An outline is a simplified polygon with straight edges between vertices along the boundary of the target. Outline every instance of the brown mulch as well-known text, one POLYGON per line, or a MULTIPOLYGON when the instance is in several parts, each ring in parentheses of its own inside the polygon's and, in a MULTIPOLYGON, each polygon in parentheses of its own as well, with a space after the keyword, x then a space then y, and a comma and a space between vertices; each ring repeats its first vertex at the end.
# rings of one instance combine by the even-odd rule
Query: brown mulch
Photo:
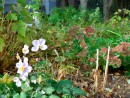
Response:
POLYGON ((74 74, 72 75, 71 73, 71 77, 69 74, 68 78, 69 76, 70 78, 74 83, 77 86, 82 89, 87 93, 87 97, 80 97, 83 98, 130 98, 130 84, 128 84, 127 79, 128 81, 129 77, 124 76, 119 73, 109 74, 107 78, 107 81, 106 86, 104 92, 102 91, 103 83, 103 75, 101 74, 98 79, 99 79, 98 86, 98 92, 96 93, 94 89, 94 79, 92 75, 87 76, 83 76, 81 72, 77 73, 79 74, 74 74))

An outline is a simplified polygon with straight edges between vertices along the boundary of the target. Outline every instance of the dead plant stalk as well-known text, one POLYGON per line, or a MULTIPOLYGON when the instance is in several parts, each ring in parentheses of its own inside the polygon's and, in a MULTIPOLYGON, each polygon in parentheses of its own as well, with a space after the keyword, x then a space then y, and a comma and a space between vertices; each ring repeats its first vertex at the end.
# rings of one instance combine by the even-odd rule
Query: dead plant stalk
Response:
POLYGON ((96 73, 95 78, 95 92, 99 91, 98 90, 98 72, 99 60, 99 49, 97 49, 97 53, 96 62, 96 66, 95 75, 96 73))
POLYGON ((109 58, 110 52, 110 47, 109 45, 108 50, 107 56, 106 65, 105 72, 103 84, 103 92, 104 92, 106 84, 108 71, 109 58))

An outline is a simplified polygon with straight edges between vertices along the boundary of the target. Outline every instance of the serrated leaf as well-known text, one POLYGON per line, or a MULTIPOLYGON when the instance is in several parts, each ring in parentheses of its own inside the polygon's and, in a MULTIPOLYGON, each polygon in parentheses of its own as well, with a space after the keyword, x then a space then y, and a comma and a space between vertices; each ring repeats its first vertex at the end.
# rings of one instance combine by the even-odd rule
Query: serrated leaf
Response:
POLYGON ((24 25, 26 25, 23 21, 19 21, 18 24, 19 24, 18 27, 18 34, 24 37, 25 37, 26 31, 26 26, 24 25))
POLYGON ((15 32, 18 30, 18 23, 16 22, 14 23, 12 23, 11 29, 14 33, 15 32))
POLYGON ((17 92, 14 96, 13 94, 13 98, 20 98, 20 96, 17 92))
POLYGON ((72 85, 73 84, 72 81, 68 80, 62 80, 58 82, 58 87, 66 88, 70 88, 72 85))
POLYGON ((18 32, 18 34, 24 37, 25 37, 26 33, 26 27, 19 27, 18 32))
POLYGON ((19 27, 23 27, 27 24, 25 22, 21 21, 18 22, 19 27))
POLYGON ((67 88, 63 88, 62 91, 64 94, 70 94, 70 90, 67 88))
POLYGON ((7 15, 6 18, 8 20, 15 20, 16 22, 17 18, 17 17, 15 13, 11 13, 7 15))
POLYGON ((22 83, 21 87, 22 91, 27 92, 31 90, 32 90, 33 87, 29 86, 27 87, 26 83, 22 83))
POLYGON ((20 93, 20 98, 26 98, 27 97, 25 93, 23 92, 20 93))
POLYGON ((76 96, 79 95, 86 95, 86 93, 82 90, 76 87, 72 87, 71 90, 71 92, 74 93, 72 94, 76 96))
POLYGON ((55 89, 57 86, 57 82, 54 80, 50 79, 49 81, 48 79, 48 83, 52 84, 50 85, 53 86, 55 89))
POLYGON ((42 98, 43 94, 42 94, 38 92, 36 93, 35 93, 34 97, 37 98, 42 98))
POLYGON ((55 91, 54 87, 47 87, 46 89, 45 87, 45 92, 48 94, 53 94, 51 93, 55 91))

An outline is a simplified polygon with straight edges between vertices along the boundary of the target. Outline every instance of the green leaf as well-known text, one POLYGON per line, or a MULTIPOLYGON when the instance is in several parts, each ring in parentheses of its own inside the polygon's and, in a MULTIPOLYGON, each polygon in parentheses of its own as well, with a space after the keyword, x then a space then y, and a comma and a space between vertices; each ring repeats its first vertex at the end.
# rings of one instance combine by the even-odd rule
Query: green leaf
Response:
POLYGON ((20 96, 17 92, 14 96, 13 94, 13 98, 20 98, 20 96))
POLYGON ((7 14, 6 19, 9 20, 15 20, 16 22, 17 18, 17 15, 14 13, 9 13, 11 14, 7 14))
POLYGON ((47 87, 46 89, 45 87, 45 92, 48 94, 53 94, 51 93, 55 91, 54 87, 47 87))
POLYGON ((19 27, 18 31, 18 35, 19 34, 24 37, 25 37, 26 33, 26 28, 24 27, 19 27))
POLYGON ((20 98, 26 98, 27 97, 25 93, 23 92, 20 93, 20 98))
POLYGON ((73 83, 69 80, 62 80, 58 82, 56 90, 58 94, 63 93, 67 93, 63 91, 65 90, 64 88, 69 89, 67 88, 71 88, 73 83), (63 89, 64 89, 64 90, 63 90, 63 89))
POLYGON ((66 94, 70 94, 70 90, 67 88, 63 88, 63 93, 66 94))
POLYGON ((0 40, 0 53, 2 51, 5 45, 5 43, 3 39, 1 37, 0 40))
POLYGON ((26 83, 22 83, 21 87, 22 91, 27 92, 33 89, 33 87, 29 86, 27 87, 26 83))
POLYGON ((34 97, 37 98, 47 98, 45 97, 41 97, 44 95, 38 92, 36 93, 35 93, 34 97))
POLYGON ((19 41, 24 43, 25 44, 30 45, 31 44, 31 40, 30 40, 29 36, 26 36, 24 37, 18 34, 17 37, 19 41))
POLYGON ((79 95, 86 95, 86 93, 82 90, 76 87, 72 87, 71 90, 71 92, 74 93, 72 94, 76 96, 79 95))
POLYGON ((19 21, 18 23, 19 25, 18 30, 18 34, 24 37, 25 37, 26 31, 26 27, 24 22, 23 21, 19 21))
POLYGON ((58 82, 58 87, 67 88, 71 88, 72 84, 73 84, 72 81, 68 80, 62 80, 58 82))
POLYGON ((32 23, 33 21, 31 14, 27 9, 22 9, 22 11, 20 13, 21 16, 23 16, 23 21, 25 21, 27 23, 32 23))
POLYGON ((3 0, 0 0, 0 12, 2 12, 4 7, 4 3, 3 0))
POLYGON ((27 24, 25 22, 21 21, 18 22, 19 27, 23 27, 27 24))
POLYGON ((14 33, 15 32, 18 30, 18 23, 16 22, 14 23, 12 23, 11 29, 14 33))
POLYGON ((49 98, 61 98, 55 95, 50 95, 49 98))
POLYGON ((67 94, 63 94, 62 97, 63 98, 76 98, 71 96, 72 95, 67 94))
POLYGON ((107 32, 114 34, 120 37, 121 37, 121 34, 118 33, 110 30, 107 30, 107 32))
POLYGON ((26 6, 26 0, 17 0, 18 3, 24 5, 22 6, 26 6))
POLYGON ((54 80, 50 79, 49 81, 48 79, 48 83, 52 84, 50 85, 53 86, 55 89, 57 86, 57 82, 54 80))

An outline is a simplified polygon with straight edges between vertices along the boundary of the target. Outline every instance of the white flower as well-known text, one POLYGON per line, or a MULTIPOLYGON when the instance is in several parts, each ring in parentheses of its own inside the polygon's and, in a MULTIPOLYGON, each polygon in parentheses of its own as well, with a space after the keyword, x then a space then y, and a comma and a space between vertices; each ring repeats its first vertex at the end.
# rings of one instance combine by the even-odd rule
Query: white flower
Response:
POLYGON ((25 45, 24 44, 24 48, 22 50, 23 54, 25 54, 25 55, 29 53, 29 48, 28 50, 29 46, 25 45))
POLYGON ((33 68, 29 65, 28 64, 28 58, 26 57, 25 56, 23 61, 24 62, 20 61, 17 63, 16 64, 16 68, 18 68, 17 74, 18 72, 20 75, 20 80, 21 78, 24 82, 25 81, 27 76, 28 76, 28 73, 30 73, 32 69, 33 68))
POLYGON ((16 82, 16 86, 19 87, 21 86, 21 82, 19 78, 18 77, 14 77, 13 81, 16 82))
POLYGON ((36 52, 40 49, 39 48, 42 50, 46 50, 48 47, 49 46, 45 45, 46 40, 41 38, 42 39, 37 40, 33 40, 32 42, 33 46, 31 50, 35 52, 36 52))

